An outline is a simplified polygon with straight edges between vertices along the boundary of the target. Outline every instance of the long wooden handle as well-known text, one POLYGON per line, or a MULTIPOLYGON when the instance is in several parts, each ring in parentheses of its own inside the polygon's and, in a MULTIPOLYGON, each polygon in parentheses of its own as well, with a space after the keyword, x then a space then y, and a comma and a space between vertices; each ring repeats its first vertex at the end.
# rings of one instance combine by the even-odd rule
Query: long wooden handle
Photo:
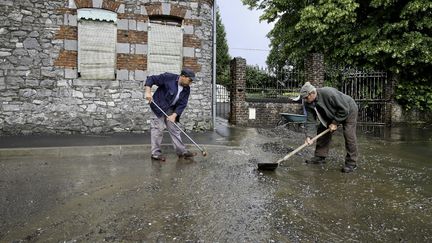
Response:
MULTIPOLYGON (((305 142, 305 143, 285 156, 285 157, 277 161, 278 164, 286 160, 301 150, 305 147, 309 145, 305 142)), ((330 128, 327 129, 319 134, 313 138, 311 140, 312 143, 316 141, 316 140, 324 135, 330 131, 330 128)))

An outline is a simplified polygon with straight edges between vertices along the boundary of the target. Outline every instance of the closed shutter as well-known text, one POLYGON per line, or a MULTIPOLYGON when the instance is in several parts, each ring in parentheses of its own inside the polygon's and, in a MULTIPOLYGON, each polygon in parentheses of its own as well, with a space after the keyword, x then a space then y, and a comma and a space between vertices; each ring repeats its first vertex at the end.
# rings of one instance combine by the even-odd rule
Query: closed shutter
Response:
POLYGON ((80 19, 78 26, 78 71, 80 74, 82 79, 115 79, 116 56, 117 26, 112 22, 88 20, 80 19))
POLYGON ((149 41, 148 48, 148 71, 150 75, 161 74, 159 73, 169 72, 179 74, 181 70, 183 61, 182 63, 183 37, 183 32, 181 27, 177 26, 160 24, 156 23, 151 23, 151 27, 148 34, 149 41))

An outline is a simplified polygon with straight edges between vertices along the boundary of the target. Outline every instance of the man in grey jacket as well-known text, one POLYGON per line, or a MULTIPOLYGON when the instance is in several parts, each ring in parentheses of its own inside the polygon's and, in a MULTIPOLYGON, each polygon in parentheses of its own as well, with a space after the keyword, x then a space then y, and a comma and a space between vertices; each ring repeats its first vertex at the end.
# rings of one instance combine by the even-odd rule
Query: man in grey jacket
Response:
POLYGON ((331 87, 316 88, 307 81, 300 90, 300 95, 304 100, 304 104, 307 116, 305 128, 306 138, 305 142, 311 145, 311 138, 325 130, 329 128, 331 132, 324 135, 317 140, 315 152, 315 156, 305 162, 309 164, 320 164, 325 163, 325 159, 328 155, 329 147, 332 136, 332 132, 336 130, 338 125, 342 125, 346 151, 345 164, 341 171, 346 173, 353 172, 357 167, 357 157, 358 159, 357 145, 356 128, 358 112, 358 108, 353 98, 331 87), (318 129, 316 125, 319 120, 318 129))

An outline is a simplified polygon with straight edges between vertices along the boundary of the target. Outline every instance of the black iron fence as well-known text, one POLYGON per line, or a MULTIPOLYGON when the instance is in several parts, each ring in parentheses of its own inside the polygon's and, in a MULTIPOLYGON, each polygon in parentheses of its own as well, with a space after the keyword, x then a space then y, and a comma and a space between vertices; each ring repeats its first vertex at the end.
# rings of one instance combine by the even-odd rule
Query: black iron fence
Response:
POLYGON ((359 123, 368 124, 378 124, 382 125, 386 124, 386 118, 389 113, 387 103, 391 101, 386 98, 386 85, 388 85, 387 73, 382 71, 367 70, 351 68, 347 69, 341 70, 339 75, 340 79, 338 82, 337 88, 342 92, 350 96, 355 100, 359 107, 359 117, 358 119, 359 123))
POLYGON ((305 72, 301 70, 294 69, 293 67, 289 67, 279 70, 262 70, 265 74, 266 80, 258 83, 246 82, 246 99, 251 101, 266 100, 271 99, 280 101, 284 100, 298 96, 299 90, 305 81, 305 72))
MULTIPOLYGON (((352 68, 342 68, 334 67, 326 70, 325 75, 325 85, 334 87, 353 98, 359 106, 359 116, 358 121, 362 124, 386 124, 386 118, 390 112, 387 104, 391 101, 386 98, 386 85, 388 85, 387 72, 352 68)), ((251 102, 271 102, 275 103, 286 102, 299 95, 299 91, 301 87, 306 81, 305 71, 292 68, 287 68, 279 71, 271 70, 265 70, 267 79, 260 82, 250 82, 246 81, 246 101, 251 102)), ((217 84, 217 116, 228 119, 230 110, 230 85, 223 85, 217 84)))

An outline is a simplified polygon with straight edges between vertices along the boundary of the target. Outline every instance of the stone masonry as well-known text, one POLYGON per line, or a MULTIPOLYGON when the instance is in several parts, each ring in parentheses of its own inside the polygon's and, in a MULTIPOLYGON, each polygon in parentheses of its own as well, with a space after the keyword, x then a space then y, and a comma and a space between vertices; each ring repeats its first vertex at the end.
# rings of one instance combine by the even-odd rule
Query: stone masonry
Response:
POLYGON ((193 84, 188 106, 182 116, 182 122, 186 129, 205 130, 212 128, 211 86, 212 82, 212 9, 213 1, 195 0, 188 1, 124 0, 20 0, 0 0, 0 135, 17 134, 71 134, 75 133, 92 134, 123 132, 133 132, 140 133, 149 129, 149 120, 152 114, 144 97, 144 84, 147 77, 147 55, 148 41, 147 30, 150 16, 155 15, 173 16, 183 20, 184 37, 183 42, 183 67, 191 68, 196 72, 197 80, 193 84), (117 43, 116 80, 83 80, 78 77, 77 68, 77 11, 81 8, 99 8, 117 13, 117 43))

